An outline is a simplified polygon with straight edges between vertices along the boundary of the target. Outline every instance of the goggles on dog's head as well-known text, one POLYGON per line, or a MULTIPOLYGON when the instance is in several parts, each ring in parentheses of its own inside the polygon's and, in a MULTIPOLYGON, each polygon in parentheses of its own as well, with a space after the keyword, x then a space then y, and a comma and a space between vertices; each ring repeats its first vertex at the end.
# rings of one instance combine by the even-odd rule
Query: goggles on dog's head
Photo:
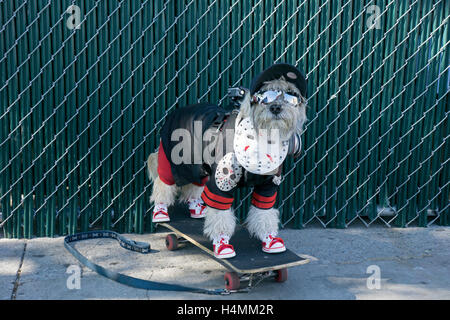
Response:
POLYGON ((259 103, 268 104, 275 101, 276 100, 281 97, 283 100, 290 104, 295 105, 296 105, 302 101, 301 98, 293 94, 292 94, 277 90, 267 90, 269 91, 259 92, 254 95, 254 101, 259 103))

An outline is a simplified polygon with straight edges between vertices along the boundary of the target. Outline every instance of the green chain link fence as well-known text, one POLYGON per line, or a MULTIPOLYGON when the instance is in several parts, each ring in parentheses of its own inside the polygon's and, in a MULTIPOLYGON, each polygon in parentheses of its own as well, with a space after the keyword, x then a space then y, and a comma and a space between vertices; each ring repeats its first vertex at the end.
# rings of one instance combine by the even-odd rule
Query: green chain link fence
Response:
MULTIPOLYGON (((345 227, 357 223, 368 226, 380 222, 388 226, 427 226, 432 224, 449 225, 449 57, 448 42, 450 6, 446 0, 312 0, 304 1, 246 0, 150 0, 136 1, 50 0, 46 1, 0 0, 0 225, 6 237, 56 236, 96 228, 142 233, 153 230, 149 200, 151 186, 146 176, 145 159, 159 145, 158 129, 169 111, 187 104, 207 100, 225 105, 227 88, 238 85, 249 86, 252 77, 275 62, 286 62, 297 65, 306 72, 308 81, 308 122, 303 138, 304 152, 299 159, 285 161, 283 182, 277 200, 283 223, 299 228, 318 223, 325 227, 345 227)), ((242 220, 250 203, 249 190, 242 190, 236 197, 235 209, 242 220)))

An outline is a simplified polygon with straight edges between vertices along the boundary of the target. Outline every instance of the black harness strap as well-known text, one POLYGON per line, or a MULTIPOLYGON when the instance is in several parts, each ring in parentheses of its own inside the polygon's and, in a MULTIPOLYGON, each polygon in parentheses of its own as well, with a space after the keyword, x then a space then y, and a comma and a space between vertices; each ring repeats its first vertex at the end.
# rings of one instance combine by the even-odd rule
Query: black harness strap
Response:
POLYGON ((102 238, 112 238, 118 241, 121 246, 126 249, 144 254, 151 252, 150 244, 143 242, 137 242, 124 237, 116 232, 110 231, 90 231, 67 236, 64 239, 64 247, 82 264, 101 275, 115 281, 128 286, 136 288, 150 290, 173 291, 180 291, 213 295, 220 295, 229 294, 229 291, 222 289, 211 290, 189 287, 178 285, 145 280, 129 276, 106 269, 94 263, 82 255, 71 243, 82 240, 102 238))

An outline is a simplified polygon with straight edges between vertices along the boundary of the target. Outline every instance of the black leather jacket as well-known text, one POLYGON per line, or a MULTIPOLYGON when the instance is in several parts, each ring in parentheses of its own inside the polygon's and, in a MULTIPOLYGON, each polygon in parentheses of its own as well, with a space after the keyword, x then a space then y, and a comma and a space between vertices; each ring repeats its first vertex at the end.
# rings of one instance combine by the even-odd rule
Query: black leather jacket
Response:
MULTIPOLYGON (((177 109, 168 115, 160 133, 163 148, 170 163, 173 177, 177 186, 181 186, 191 183, 200 184, 205 177, 209 177, 202 198, 208 205, 221 209, 225 208, 221 200, 227 203, 226 208, 232 205, 234 188, 228 191, 223 191, 216 185, 215 174, 217 165, 222 157, 229 152, 233 152, 234 129, 238 110, 229 111, 216 105, 208 103, 201 103, 177 109), (191 148, 179 148, 182 144, 191 148), (185 150, 190 154, 182 154, 185 150)), ((274 182, 274 175, 257 175, 249 172, 242 168, 243 174, 236 186, 254 186, 254 196, 251 203, 258 205, 261 200, 268 200, 260 206, 267 208, 270 203, 274 204, 278 185, 274 182)), ((275 175, 280 176, 281 170, 275 175)))

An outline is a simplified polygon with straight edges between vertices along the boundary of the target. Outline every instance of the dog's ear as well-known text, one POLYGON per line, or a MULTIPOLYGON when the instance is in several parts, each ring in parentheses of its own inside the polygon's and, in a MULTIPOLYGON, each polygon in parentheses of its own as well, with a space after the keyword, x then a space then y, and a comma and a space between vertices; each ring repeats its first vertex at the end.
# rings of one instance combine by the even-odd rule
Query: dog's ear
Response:
POLYGON ((303 133, 303 129, 304 125, 308 119, 307 120, 306 109, 307 105, 306 100, 304 103, 300 103, 298 106, 299 111, 298 113, 298 117, 296 129, 297 133, 301 135, 303 133))

